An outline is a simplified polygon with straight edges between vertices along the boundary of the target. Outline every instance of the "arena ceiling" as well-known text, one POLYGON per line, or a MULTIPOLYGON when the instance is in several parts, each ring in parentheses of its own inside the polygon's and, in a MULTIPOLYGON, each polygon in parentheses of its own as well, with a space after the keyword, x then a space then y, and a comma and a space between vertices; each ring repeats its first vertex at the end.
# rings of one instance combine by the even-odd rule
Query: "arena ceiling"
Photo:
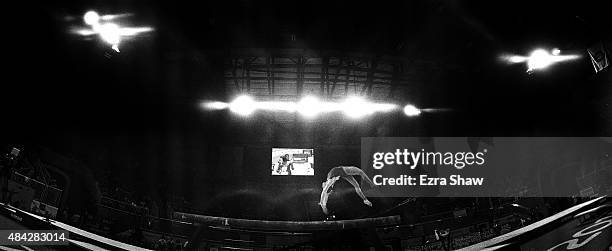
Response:
MULTIPOLYGON (((590 136, 611 133, 610 75, 594 75, 589 60, 563 65, 547 74, 527 75, 523 66, 502 64, 497 57, 504 53, 526 54, 536 46, 556 47, 569 52, 583 51, 592 42, 610 39, 610 18, 603 2, 515 1, 436 1, 420 0, 373 4, 350 1, 335 2, 321 1, 183 1, 102 1, 44 2, 34 8, 31 2, 15 2, 18 8, 10 8, 8 35, 8 80, 0 100, 9 129, 3 130, 4 139, 48 145, 83 158, 100 170, 113 170, 136 187, 154 190, 173 176, 175 190, 200 195, 188 186, 212 176, 231 177, 215 166, 209 166, 198 176, 193 174, 202 164, 202 152, 219 153, 220 145, 233 143, 236 138, 251 144, 267 144, 304 142, 326 144, 345 150, 363 135, 378 135, 379 126, 386 136, 550 136, 590 136), (410 101, 424 107, 449 107, 453 112, 410 120, 401 118, 387 124, 388 118, 356 123, 329 120, 332 126, 311 130, 312 123, 294 120, 300 127, 268 126, 268 121, 252 120, 233 123, 228 113, 206 113, 197 106, 202 99, 230 101, 233 96, 245 93, 262 99, 294 101, 307 94, 338 101, 349 95, 362 95, 374 100, 410 101), (69 33, 70 25, 90 8, 106 13, 123 12, 135 13, 135 20, 156 28, 150 37, 127 44, 120 54, 114 54, 98 43, 76 38, 69 33)), ((225 183, 208 178, 211 183, 225 183)))

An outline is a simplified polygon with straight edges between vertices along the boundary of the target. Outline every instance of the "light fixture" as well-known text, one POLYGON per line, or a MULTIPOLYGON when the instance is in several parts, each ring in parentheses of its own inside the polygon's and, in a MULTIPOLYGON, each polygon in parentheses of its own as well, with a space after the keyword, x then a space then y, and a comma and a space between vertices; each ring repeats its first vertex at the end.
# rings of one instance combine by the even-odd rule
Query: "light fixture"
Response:
POLYGON ((539 48, 531 52, 529 56, 511 55, 505 55, 500 58, 510 63, 521 63, 526 62, 528 70, 527 71, 528 73, 532 73, 535 71, 543 70, 556 63, 565 61, 574 60, 580 58, 580 55, 561 55, 561 49, 555 48, 549 51, 544 49, 539 48))
POLYGON ((229 107, 229 104, 225 102, 220 102, 217 101, 213 102, 208 102, 200 104, 204 107, 204 108, 212 110, 220 110, 225 109, 229 107))
POLYGON ((297 111, 302 115, 306 117, 313 117, 317 115, 320 111, 319 106, 320 108, 320 103, 319 101, 316 97, 312 96, 304 96, 297 105, 297 111))
POLYGON ((85 24, 86 24, 90 26, 95 26, 99 24, 100 17, 98 13, 94 11, 89 11, 85 13, 83 17, 85 24))
POLYGON ((245 95, 238 97, 230 103, 229 107, 231 111, 240 115, 247 116, 253 113, 256 109, 256 104, 254 100, 250 97, 245 95))
MULTIPOLYGON (((296 112, 307 118, 312 118, 322 113, 342 112, 347 116, 351 118, 360 118, 378 112, 390 112, 397 109, 398 105, 387 103, 372 103, 360 97, 351 97, 340 103, 336 102, 328 102, 320 101, 316 96, 305 96, 299 102, 279 101, 256 101, 251 97, 247 95, 240 95, 230 103, 222 102, 205 102, 201 103, 201 107, 210 110, 215 110, 228 109, 233 112, 244 116, 251 115, 255 110, 260 110, 276 112, 278 111, 292 113, 296 112)), ((420 110, 413 108, 417 111, 410 111, 410 114, 420 113, 420 110)))
POLYGON ((360 97, 349 97, 343 104, 343 111, 348 117, 353 118, 359 118, 369 114, 373 112, 372 111, 365 100, 360 97))
POLYGON ((111 45, 112 49, 118 52, 119 52, 118 46, 121 40, 121 35, 119 26, 113 23, 106 23, 101 25, 98 31, 100 36, 102 40, 111 45))
POLYGON ((556 56, 560 55, 561 52, 560 49, 556 48, 554 48, 551 52, 552 55, 556 56))
POLYGON ((544 69, 546 68, 555 62, 555 59, 553 55, 549 54, 549 52, 543 49, 537 49, 532 52, 529 57, 527 61, 528 71, 544 69))
POLYGON ((127 16, 130 14, 108 15, 100 16, 96 11, 89 11, 84 14, 83 19, 84 23, 92 29, 81 29, 74 31, 80 35, 86 36, 98 34, 102 40, 110 45, 113 50, 119 53, 119 45, 122 40, 122 37, 129 36, 134 36, 140 33, 152 31, 152 27, 122 27, 118 24, 109 21, 121 16, 127 16))
POLYGON ((411 117, 413 116, 417 116, 421 114, 421 110, 414 106, 414 105, 409 104, 405 106, 403 110, 404 114, 411 117))

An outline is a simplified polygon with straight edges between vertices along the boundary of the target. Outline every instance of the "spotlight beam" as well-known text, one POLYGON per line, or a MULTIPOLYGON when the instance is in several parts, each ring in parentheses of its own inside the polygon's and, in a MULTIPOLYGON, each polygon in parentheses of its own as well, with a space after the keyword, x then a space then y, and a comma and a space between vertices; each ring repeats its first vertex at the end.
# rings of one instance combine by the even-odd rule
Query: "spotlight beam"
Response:
POLYGON ((527 72, 531 73, 531 72, 539 70, 543 70, 556 63, 561 62, 575 60, 580 58, 580 55, 560 55, 561 51, 556 48, 549 52, 543 49, 537 49, 531 52, 530 56, 512 55, 507 55, 500 57, 505 61, 509 63, 526 63, 528 68, 527 72))
POLYGON ((84 14, 83 19, 85 24, 91 27, 91 29, 83 29, 75 31, 76 33, 84 36, 88 36, 97 34, 102 40, 110 45, 113 50, 119 52, 119 45, 123 37, 134 36, 140 33, 153 31, 153 28, 149 27, 122 27, 110 21, 111 20, 122 17, 132 15, 130 14, 105 15, 101 16, 95 11, 89 11, 84 14))
POLYGON ((404 107, 403 111, 405 115, 411 117, 420 115, 422 111, 413 105, 409 104, 404 107))
POLYGON ((398 105, 387 103, 373 103, 358 97, 351 97, 341 103, 335 102, 326 102, 318 100, 316 97, 310 96, 304 97, 298 102, 268 101, 256 101, 251 97, 243 95, 238 97, 230 103, 220 102, 204 102, 200 104, 202 108, 209 110, 219 110, 228 109, 235 113, 243 116, 247 116, 258 110, 271 111, 278 111, 292 113, 298 113, 307 118, 312 118, 322 113, 342 112, 350 118, 358 118, 375 113, 381 113, 390 112, 397 109, 398 105))

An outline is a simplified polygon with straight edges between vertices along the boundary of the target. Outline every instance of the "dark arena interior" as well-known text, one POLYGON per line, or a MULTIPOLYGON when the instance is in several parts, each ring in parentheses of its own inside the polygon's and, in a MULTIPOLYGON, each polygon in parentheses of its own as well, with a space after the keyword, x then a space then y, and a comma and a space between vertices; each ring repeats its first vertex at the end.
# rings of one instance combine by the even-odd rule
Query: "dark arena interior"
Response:
POLYGON ((612 80, 610 61, 612 44, 612 15, 606 1, 469 1, 465 0, 365 1, 278 1, 226 0, 222 1, 86 0, 82 1, 10 1, 4 9, 4 79, 0 93, 1 109, 0 149, 1 153, 0 250, 7 250, 531 250, 612 250, 612 80), (482 186, 470 178, 448 186, 444 177, 457 172, 464 177, 486 177, 482 186), (408 185, 408 175, 429 174, 431 184, 408 185), (44 234, 65 233, 65 238, 42 241, 44 234), (400 152, 400 146, 423 155, 421 159, 400 152), (445 161, 433 164, 423 161, 435 160, 438 153, 445 161))

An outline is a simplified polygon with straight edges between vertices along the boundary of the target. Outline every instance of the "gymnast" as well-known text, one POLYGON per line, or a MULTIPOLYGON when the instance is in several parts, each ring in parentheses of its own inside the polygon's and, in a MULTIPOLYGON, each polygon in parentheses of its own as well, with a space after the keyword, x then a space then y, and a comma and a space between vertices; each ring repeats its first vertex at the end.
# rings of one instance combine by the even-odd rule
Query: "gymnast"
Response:
POLYGON ((356 192, 363 199, 363 203, 371 207, 372 204, 366 197, 363 193, 360 185, 353 176, 356 175, 361 176, 361 185, 363 185, 364 181, 369 184, 372 189, 375 185, 365 173, 360 169, 356 167, 352 166, 339 166, 331 169, 328 173, 326 181, 322 183, 322 191, 320 200, 319 204, 326 215, 330 213, 327 208, 327 201, 329 196, 332 192, 334 183, 341 178, 345 179, 348 182, 354 187, 356 192))

